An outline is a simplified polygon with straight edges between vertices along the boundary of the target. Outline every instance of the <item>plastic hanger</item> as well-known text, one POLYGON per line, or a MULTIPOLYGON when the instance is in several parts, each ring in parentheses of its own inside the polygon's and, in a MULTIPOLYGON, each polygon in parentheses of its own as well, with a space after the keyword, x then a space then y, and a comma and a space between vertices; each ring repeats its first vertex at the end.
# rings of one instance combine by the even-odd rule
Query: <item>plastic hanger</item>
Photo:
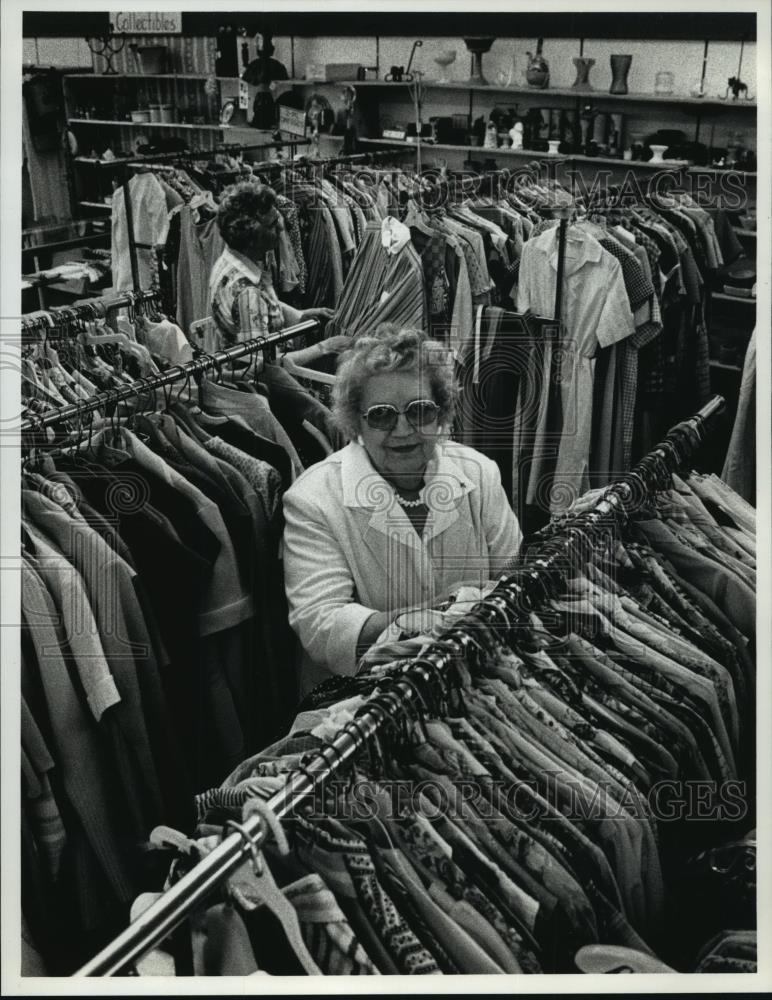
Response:
POLYGON ((134 346, 131 340, 123 333, 96 333, 96 322, 90 321, 85 323, 81 333, 81 342, 85 347, 90 348, 95 352, 92 358, 109 370, 120 381, 124 381, 118 372, 96 355, 96 348, 114 345, 124 349, 129 353, 133 354, 132 347, 134 346))
POLYGON ((200 853, 197 842, 174 829, 164 825, 159 825, 152 830, 149 839, 150 846, 165 849, 173 849, 183 853, 197 857, 200 853))
POLYGON ((431 237, 435 234, 428 224, 424 215, 418 207, 414 198, 410 198, 407 205, 407 210, 404 220, 404 224, 410 228, 414 228, 425 235, 431 237))
MULTIPOLYGON (((252 856, 252 864, 245 864, 229 879, 228 886, 232 898, 246 910, 255 910, 264 905, 281 924, 288 942, 301 966, 308 975, 321 976, 322 972, 311 955, 303 939, 297 913, 276 883, 256 843, 247 833, 243 825, 231 821, 225 828, 232 828, 241 834, 250 845, 252 856)), ((245 819, 254 814, 258 813, 276 836, 278 832, 277 845, 281 854, 289 854, 289 845, 278 821, 260 799, 253 799, 246 803, 243 810, 245 819)))
POLYGON ((581 972, 588 974, 671 974, 677 971, 652 955, 623 946, 599 944, 585 946, 579 949, 574 960, 577 967, 581 972))

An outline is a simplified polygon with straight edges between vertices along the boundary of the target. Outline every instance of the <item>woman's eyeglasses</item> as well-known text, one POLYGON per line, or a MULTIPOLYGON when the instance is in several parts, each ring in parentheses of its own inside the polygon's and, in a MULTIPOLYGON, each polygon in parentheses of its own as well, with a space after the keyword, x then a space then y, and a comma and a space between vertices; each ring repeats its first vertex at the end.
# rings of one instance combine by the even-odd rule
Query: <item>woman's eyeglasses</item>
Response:
POLYGON ((410 402, 404 410, 399 410, 391 404, 377 404, 370 407, 362 415, 371 429, 389 432, 393 430, 397 423, 399 415, 403 413, 410 424, 416 430, 432 424, 438 417, 440 408, 433 400, 418 399, 410 402))

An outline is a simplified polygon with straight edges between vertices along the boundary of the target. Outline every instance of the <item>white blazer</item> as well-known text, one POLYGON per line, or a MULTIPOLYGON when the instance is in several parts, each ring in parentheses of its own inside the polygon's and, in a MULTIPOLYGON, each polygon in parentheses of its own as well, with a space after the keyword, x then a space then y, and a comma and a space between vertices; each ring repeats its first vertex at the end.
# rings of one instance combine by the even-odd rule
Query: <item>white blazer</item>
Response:
POLYGON ((441 442, 428 466, 421 496, 430 511, 422 537, 417 534, 391 486, 375 471, 364 448, 354 441, 304 472, 284 495, 285 529, 283 543, 284 572, 290 623, 305 650, 300 683, 304 693, 332 674, 353 675, 356 671, 355 649, 362 626, 374 611, 390 611, 430 604, 461 581, 480 587, 500 574, 506 563, 518 551, 523 535, 502 487, 498 468, 493 461, 471 448, 452 442, 441 442))

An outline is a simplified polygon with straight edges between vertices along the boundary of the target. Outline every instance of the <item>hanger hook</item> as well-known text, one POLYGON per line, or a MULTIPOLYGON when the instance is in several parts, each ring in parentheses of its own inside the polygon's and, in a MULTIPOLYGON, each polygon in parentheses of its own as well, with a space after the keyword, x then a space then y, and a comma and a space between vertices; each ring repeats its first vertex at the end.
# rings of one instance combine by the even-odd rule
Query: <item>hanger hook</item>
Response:
POLYGON ((237 822, 231 819, 226 822, 225 826, 226 830, 232 830, 240 834, 244 843, 247 847, 251 856, 253 868, 255 874, 257 878, 262 877, 264 871, 261 853, 259 845, 255 837, 251 836, 243 824, 237 822))
POLYGON ((96 412, 92 409, 88 412, 90 412, 89 428, 87 446, 87 451, 91 451, 94 423, 94 412, 96 412))
POLYGON ((172 394, 172 382, 164 382, 162 387, 164 398, 164 412, 168 413, 170 411, 172 394))
POLYGON ((266 827, 272 834, 280 853, 285 856, 291 852, 288 841, 280 820, 264 800, 258 797, 247 800, 242 809, 242 819, 246 822, 252 815, 257 814, 266 827))
POLYGON ((190 367, 186 365, 180 365, 179 368, 180 375, 185 375, 184 379, 179 379, 184 383, 178 391, 174 400, 174 406, 180 403, 183 393, 189 390, 192 372, 190 367))

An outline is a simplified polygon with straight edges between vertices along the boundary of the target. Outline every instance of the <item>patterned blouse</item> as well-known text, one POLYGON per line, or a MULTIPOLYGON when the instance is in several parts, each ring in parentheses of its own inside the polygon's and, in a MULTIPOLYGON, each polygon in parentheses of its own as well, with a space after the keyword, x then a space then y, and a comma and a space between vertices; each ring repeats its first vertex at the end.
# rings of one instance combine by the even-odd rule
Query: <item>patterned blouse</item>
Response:
POLYGON ((301 312, 280 302, 271 280, 269 271, 238 252, 226 247, 214 265, 210 278, 211 313, 226 347, 239 342, 272 334, 287 326, 300 322, 301 312))

